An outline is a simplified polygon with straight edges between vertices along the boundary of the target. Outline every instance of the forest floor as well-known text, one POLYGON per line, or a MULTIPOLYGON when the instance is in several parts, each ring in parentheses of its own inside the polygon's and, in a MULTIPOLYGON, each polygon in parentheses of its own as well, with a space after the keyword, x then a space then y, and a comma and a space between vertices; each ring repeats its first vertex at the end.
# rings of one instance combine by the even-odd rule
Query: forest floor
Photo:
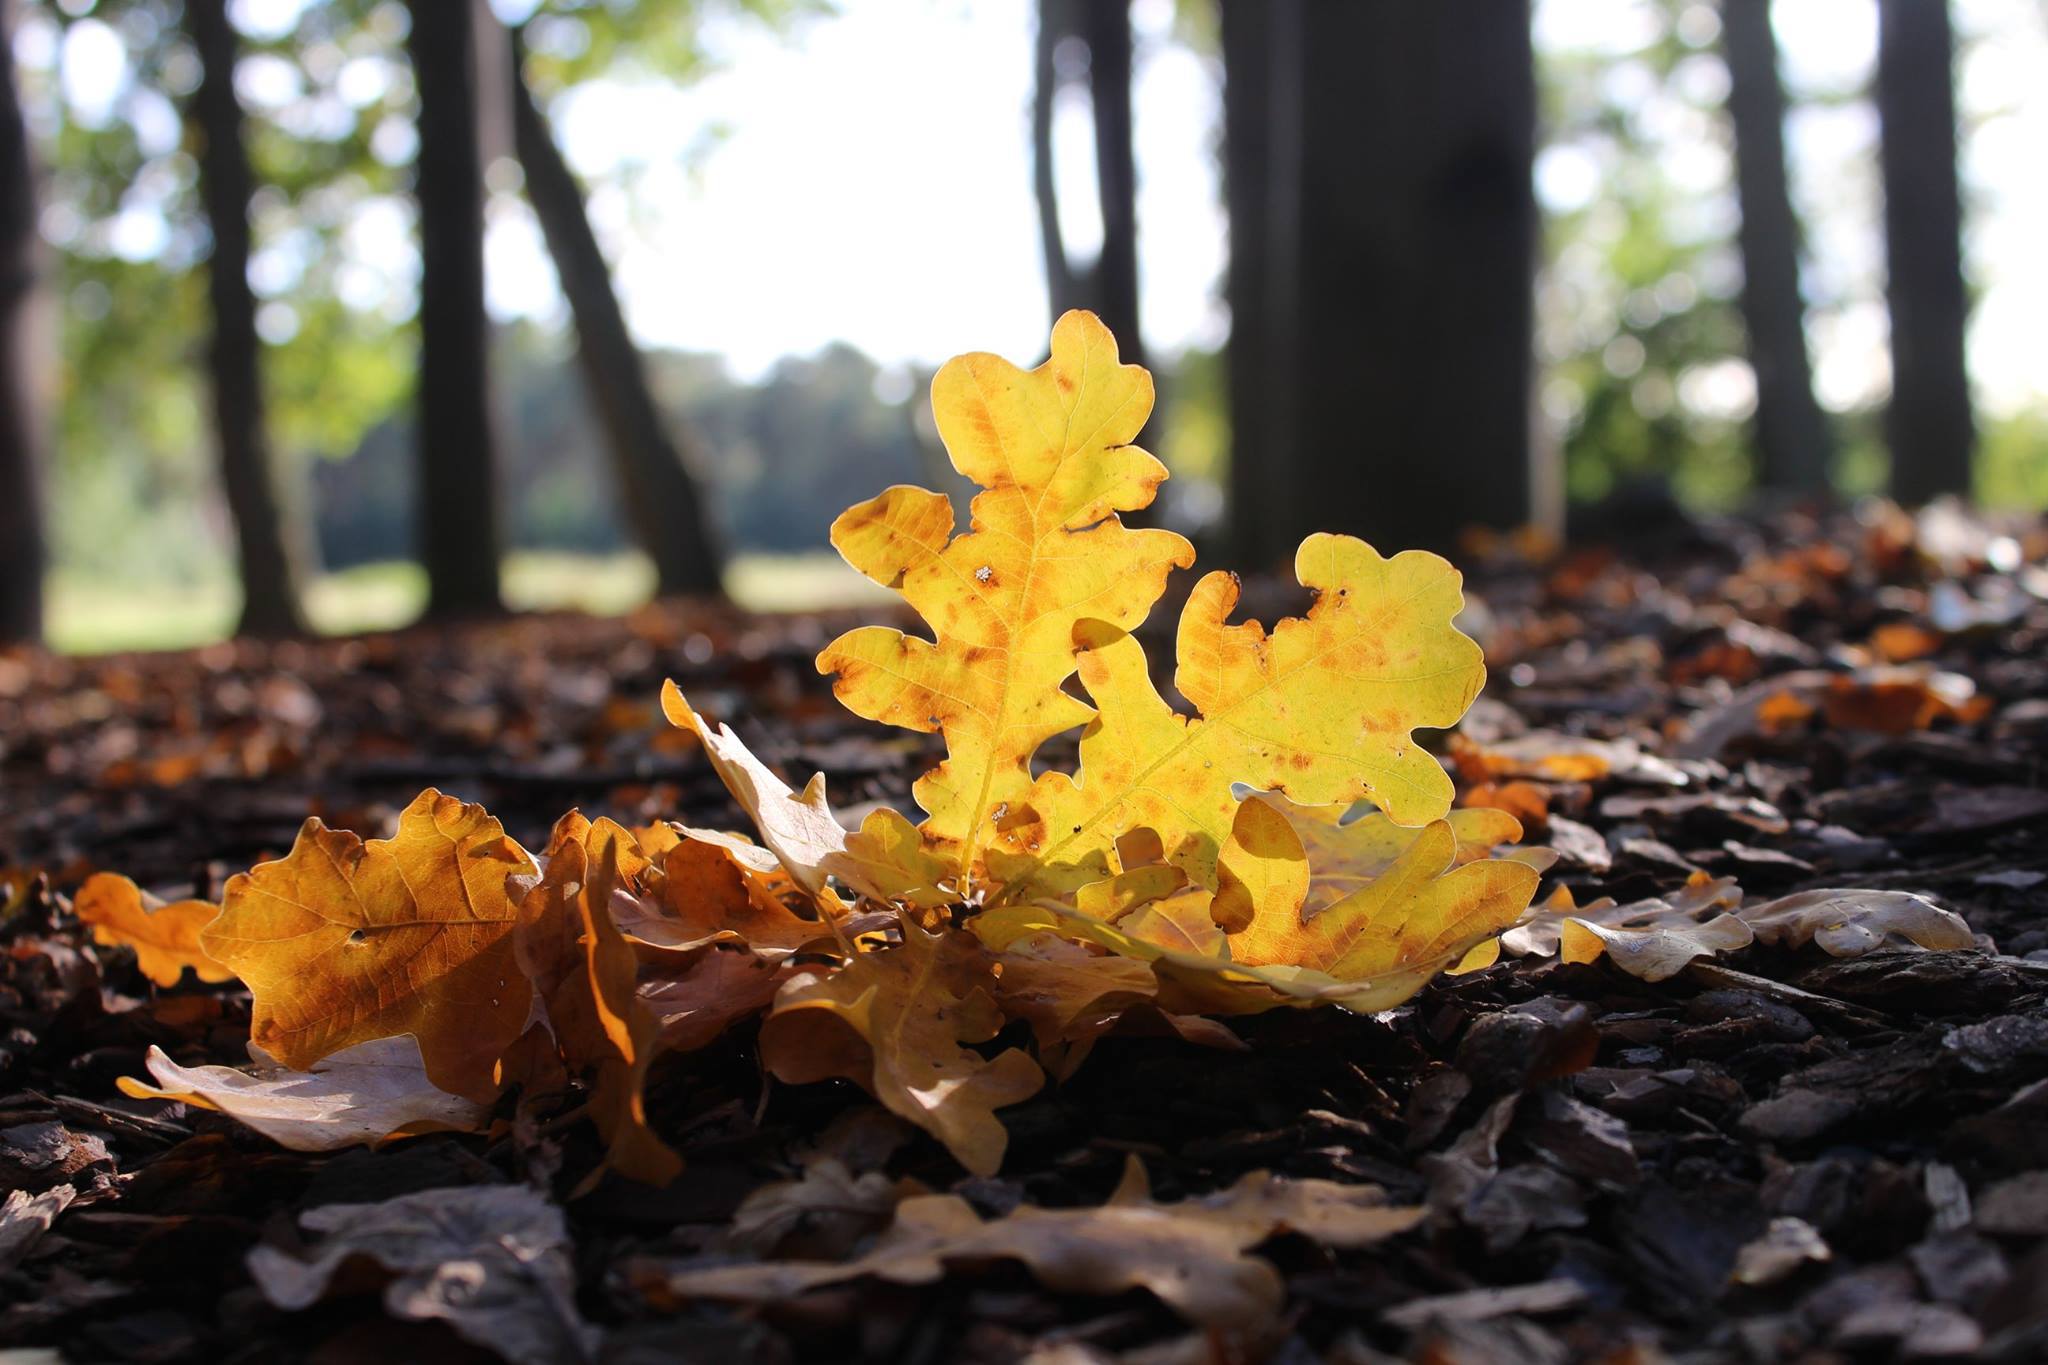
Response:
MULTIPOLYGON (((1487 648, 1491 681, 1447 755, 1465 802, 1505 803, 1559 856, 1543 887, 1632 904, 1725 877, 1753 900, 1819 887, 1919 892, 1967 920, 1975 947, 1755 945, 1708 955, 1661 981, 1535 953, 1435 985, 1384 1016, 1289 1010, 1229 1021, 1244 1051, 1112 1033, 1071 1079, 1003 1112, 1011 1146, 999 1176, 970 1178, 928 1137, 871 1121, 875 1106, 851 1084, 765 1085, 746 1023, 699 1051, 663 1056, 649 1081, 650 1120, 688 1164, 664 1191, 611 1179, 580 1199, 569 1192, 597 1154, 584 1125, 552 1129, 574 1299, 528 1294, 496 1305, 536 1359, 558 1358, 533 1314, 606 1361, 1722 1361, 2044 1358, 2048 1338, 2048 528, 1879 509, 1827 519, 1635 526, 1632 544, 1543 555, 1500 544, 1467 554, 1468 628, 1487 648), (730 1220, 751 1193, 811 1170, 823 1151, 844 1163, 846 1200, 819 1200, 753 1250, 846 1256, 883 1227, 906 1179, 963 1196, 980 1214, 1100 1205, 1136 1155, 1161 1201, 1212 1193, 1255 1171, 1377 1186, 1429 1213, 1402 1235, 1349 1251, 1289 1233, 1256 1249, 1285 1281, 1285 1310, 1256 1333, 1201 1336, 1145 1290, 1100 1297, 1047 1290, 1015 1261, 958 1262, 923 1287, 864 1278, 749 1310, 665 1295, 657 1268, 735 1255, 730 1220)), ((907 798, 933 747, 842 713, 810 660, 854 615, 767 616, 672 603, 613 619, 542 615, 452 630, 92 659, 0 653, 0 944, 0 1346, 48 1346, 75 1360, 491 1359, 443 1323, 398 1317, 407 1289, 359 1260, 315 1306, 286 1312, 251 1282, 250 1250, 315 1243, 300 1214, 439 1190, 515 1187, 533 1168, 512 1137, 434 1135, 323 1156, 287 1151, 216 1113, 120 1095, 154 1044, 184 1063, 246 1063, 249 997, 235 986, 152 989, 128 952, 92 945, 67 900, 89 871, 117 869, 159 894, 218 897, 224 877, 285 850, 305 815, 374 835, 425 785, 483 802, 529 848, 561 811, 745 828, 693 740, 663 724, 655 695, 668 676, 794 780, 825 770, 841 810, 907 798)), ((1292 606, 1281 586, 1252 583, 1253 609, 1292 606)))

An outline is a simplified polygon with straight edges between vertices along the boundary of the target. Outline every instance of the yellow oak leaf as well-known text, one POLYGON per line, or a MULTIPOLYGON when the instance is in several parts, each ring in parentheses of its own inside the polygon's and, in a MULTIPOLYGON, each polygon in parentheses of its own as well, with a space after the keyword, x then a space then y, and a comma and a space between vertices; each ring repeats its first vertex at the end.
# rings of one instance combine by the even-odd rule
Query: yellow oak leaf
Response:
POLYGON ((103 872, 89 876, 74 897, 74 911, 81 922, 91 927, 95 942, 105 946, 124 946, 134 949, 139 969, 160 987, 175 987, 188 967, 203 982, 222 982, 234 979, 233 971, 207 954, 200 941, 200 933, 220 912, 220 906, 196 899, 169 903, 142 891, 127 877, 103 872))
POLYGON ((640 857, 629 832, 607 819, 592 823, 573 810, 556 823, 547 851, 545 876, 521 901, 514 938, 517 960, 541 999, 563 1068, 591 1084, 590 1116, 608 1143, 605 1165, 630 1179, 664 1186, 681 1171, 681 1160, 646 1124, 644 1080, 656 1050, 660 1024, 636 994, 638 959, 610 915, 613 895, 621 880, 621 857, 640 857))
POLYGON ((1306 806, 1372 801, 1396 824, 1414 826, 1441 819, 1450 808, 1453 786, 1437 760, 1413 741, 1412 730, 1453 725, 1477 695, 1486 675, 1479 647, 1451 625, 1462 604, 1459 573, 1435 554, 1408 550, 1389 559, 1353 537, 1317 533, 1304 541, 1296 557, 1296 577, 1317 596, 1307 617, 1282 620, 1269 635, 1257 622, 1225 625, 1239 594, 1234 576, 1214 572, 1196 584, 1179 622, 1177 688, 1200 712, 1194 718, 1178 714, 1158 695, 1137 640, 1100 620, 1077 625, 1078 673, 1098 712, 1081 735, 1078 773, 1046 772, 1004 824, 1003 847, 988 854, 1006 902, 1057 892, 1100 875, 1118 835, 1140 825, 1158 832, 1170 857, 1199 887, 1218 888, 1217 861, 1239 810, 1235 784, 1281 793, 1306 806))
POLYGON ((1125 528, 1116 514, 1148 506, 1167 471, 1134 443, 1153 406, 1153 383, 1144 368, 1118 363, 1115 339, 1094 315, 1072 310, 1057 320, 1048 361, 1029 372, 988 353, 958 356, 940 369, 931 387, 934 419, 955 469, 984 490, 973 499, 971 530, 955 537, 952 506, 943 494, 900 485, 848 510, 832 526, 832 542, 854 568, 903 595, 934 633, 928 640, 876 625, 842 635, 817 656, 842 702, 862 717, 945 736, 947 758, 915 784, 926 839, 962 876, 976 877, 980 856, 1005 813, 1029 793, 1029 757, 1047 738, 1087 721, 1089 709, 1061 688, 1074 669, 1074 627, 1085 619, 1128 630, 1144 619, 1172 569, 1192 564, 1192 546, 1168 530, 1125 528))
POLYGON ((1279 905, 1265 908, 1244 931, 1230 936, 1231 960, 1250 966, 1308 967, 1343 980, 1389 980, 1408 973, 1417 989, 1440 970, 1464 957, 1471 949, 1514 925, 1528 906, 1540 879, 1536 870, 1517 861, 1482 859, 1455 866, 1458 843, 1449 820, 1439 820, 1421 830, 1381 876, 1308 917, 1279 905))
POLYGON ((203 950, 246 982, 253 996, 252 1041, 295 1071, 354 1044, 407 1033, 417 1037, 427 1077, 440 1090, 487 1103, 500 1089, 493 1077, 497 1060, 526 1025, 532 993, 514 958, 512 932, 516 909, 507 879, 532 872, 532 860, 483 809, 428 788, 401 813, 395 838, 367 841, 309 818, 286 856, 229 879, 220 915, 199 935, 203 950))
POLYGON ((930 934, 905 920, 901 944, 855 954, 836 969, 800 974, 783 987, 759 1033, 762 1062, 778 1079, 795 1084, 834 1078, 853 1080, 894 1113, 932 1134, 972 1173, 988 1176, 999 1168, 1008 1136, 992 1111, 1032 1096, 1043 1084, 1042 1070, 1023 1052, 1012 1048, 990 1060, 968 1048, 993 1038, 1004 1022, 993 996, 998 981, 990 955, 971 938, 952 929, 930 934))

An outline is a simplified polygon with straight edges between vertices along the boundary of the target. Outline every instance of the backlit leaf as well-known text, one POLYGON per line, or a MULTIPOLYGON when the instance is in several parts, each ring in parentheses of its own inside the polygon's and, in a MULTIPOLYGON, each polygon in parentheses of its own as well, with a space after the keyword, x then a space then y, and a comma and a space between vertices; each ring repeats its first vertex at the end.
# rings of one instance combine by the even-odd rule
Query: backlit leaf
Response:
POLYGON ((126 877, 102 872, 88 878, 74 897, 74 911, 81 922, 91 927, 94 941, 103 945, 133 948, 141 971, 160 987, 175 987, 188 967, 203 982, 222 982, 234 979, 234 971, 209 956, 200 943, 200 933, 220 912, 220 907, 206 901, 186 900, 168 904, 144 892, 126 877))
POLYGON ((959 356, 941 368, 932 386, 933 417, 955 468, 984 490, 972 502, 972 530, 954 538, 952 508, 944 495, 901 485, 851 509, 833 523, 832 542, 858 571, 901 592, 934 632, 928 640, 876 625, 843 634, 818 656, 819 671, 836 674, 835 694, 865 718, 945 735, 948 758, 915 785, 927 838, 959 872, 972 875, 996 825, 1030 788, 1029 758, 1043 740, 1086 721, 1089 709, 1060 688, 1074 670, 1074 627, 1086 619, 1130 629, 1144 619, 1171 569, 1192 563, 1191 545, 1174 532, 1124 528, 1116 514, 1149 506, 1166 469, 1133 443, 1153 407, 1153 381, 1143 368, 1118 364, 1115 340, 1095 316, 1075 310, 1057 321, 1048 362, 1028 372, 988 353, 959 356))
POLYGON ((354 1044, 409 1032, 417 1038, 428 1077, 438 1088, 484 1102, 496 1094, 495 1063, 528 1019, 532 991, 514 958, 511 934, 517 911, 506 882, 532 869, 531 860, 482 808, 428 789, 401 813, 396 837, 367 841, 309 818, 288 855, 228 880, 221 913, 200 935, 203 950, 247 982, 253 996, 252 1041, 296 1071, 354 1044))

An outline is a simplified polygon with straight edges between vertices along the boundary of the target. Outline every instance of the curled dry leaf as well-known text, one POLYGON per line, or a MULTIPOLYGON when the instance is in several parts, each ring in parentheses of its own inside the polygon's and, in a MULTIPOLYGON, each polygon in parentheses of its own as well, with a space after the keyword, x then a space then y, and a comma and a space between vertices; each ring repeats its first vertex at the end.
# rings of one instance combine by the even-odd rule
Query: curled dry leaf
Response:
POLYGON ((1153 407, 1153 383, 1142 367, 1118 364, 1115 339, 1094 315, 1073 310, 1057 320, 1046 364, 1028 372, 988 353, 955 357, 932 382, 932 414, 955 469, 984 490, 973 499, 971 531, 953 537, 954 510, 944 494, 900 485, 848 510, 832 525, 832 543, 855 569, 902 594, 934 632, 929 641, 886 627, 863 627, 837 638, 818 657, 819 671, 836 674, 835 694, 864 718, 945 735, 947 759, 915 784, 927 841, 959 875, 976 877, 981 851, 1030 789, 1029 757, 1043 741, 1088 719, 1089 709, 1061 688, 1075 668, 1074 628, 1085 619, 1131 629, 1144 619, 1172 569, 1193 563, 1192 546, 1172 531, 1126 529, 1116 514, 1149 506, 1166 468, 1133 443, 1153 407))
POLYGON ((74 897, 74 911, 81 922, 91 927, 95 942, 107 946, 129 947, 135 951, 139 969, 160 987, 176 986, 187 967, 203 982, 222 982, 234 979, 235 972, 209 955, 200 943, 200 933, 220 912, 220 906, 196 899, 167 903, 141 890, 127 877, 101 872, 88 878, 74 897))
POLYGON ((949 929, 932 935, 905 921, 901 944, 853 955, 835 970, 803 972, 782 988, 759 1036, 763 1064, 778 1078, 794 1084, 841 1077, 856 1082, 897 1115, 933 1134, 968 1170, 984 1176, 998 1169, 1008 1136, 992 1111, 1034 1095, 1044 1082, 1041 1070, 1022 1050, 1008 1049, 990 1061, 967 1048, 993 1038, 1005 1020, 992 995, 997 983, 991 959, 971 938, 949 929))
POLYGON ((1797 948, 1811 942, 1835 957, 1857 957, 1882 947, 1910 945, 1931 950, 1957 950, 1975 947, 1975 939, 1966 921, 1922 896, 1903 891, 1866 889, 1814 889, 1755 905, 1738 912, 1762 943, 1797 948))
POLYGON ((671 723, 696 734, 714 768, 734 798, 755 822, 763 843, 826 916, 840 908, 825 883, 830 876, 858 894, 883 902, 898 898, 920 904, 944 904, 954 898, 936 885, 946 877, 945 864, 925 851, 906 820, 891 810, 871 812, 858 832, 849 835, 833 815, 826 800, 824 774, 815 774, 800 795, 750 752, 727 725, 713 726, 693 710, 673 680, 665 681, 661 697, 664 714, 671 723))
POLYGON ((708 947, 697 951, 687 962, 643 977, 636 990, 641 1003, 650 1010, 658 1026, 657 1045, 664 1050, 691 1051, 707 1046, 736 1023, 766 1009, 790 974, 790 966, 743 950, 708 947))
POLYGON ((300 1227, 323 1238, 304 1260, 263 1244, 248 1254, 249 1273, 267 1300, 287 1312, 306 1309, 327 1296, 344 1267, 354 1260, 372 1261, 395 1276, 382 1293, 386 1310, 399 1319, 444 1319, 456 1333, 518 1365, 543 1365, 595 1359, 600 1335, 577 1312, 568 1231, 561 1209, 525 1185, 431 1189, 378 1203, 327 1205, 301 1214, 300 1227))
POLYGON ((1015 940, 998 959, 1000 971, 994 996, 1007 1017, 1025 1020, 1033 1031, 1040 1063, 1059 1081, 1071 1076, 1097 1038, 1109 1031, 1128 1008, 1154 998, 1159 986, 1147 965, 1127 958, 1101 954, 1052 933, 1036 933, 1015 940))
POLYGON ((847 1255, 860 1239, 885 1225, 902 1199, 928 1193, 925 1187, 912 1180, 893 1180, 877 1170, 856 1175, 839 1159, 827 1156, 807 1162, 799 1179, 769 1183, 754 1190, 735 1211, 727 1240, 733 1247, 762 1256, 793 1252, 809 1257, 834 1258, 847 1255))
POLYGON ((608 1144, 604 1166, 647 1184, 665 1185, 679 1173, 682 1160, 647 1126, 643 1090, 662 1026, 636 993, 637 958, 610 916, 613 894, 621 879, 621 856, 639 857, 629 832, 607 819, 593 824, 573 811, 559 820, 550 838, 544 877, 521 901, 515 939, 517 962, 539 995, 562 1067, 591 1086, 590 1114, 608 1144))
POLYGON ((1401 1233, 1422 1220, 1424 1209, 1388 1206, 1378 1187, 1283 1179, 1260 1170, 1218 1194, 1166 1205, 1152 1201, 1136 1162, 1110 1203, 1097 1208, 1047 1209, 1025 1205, 998 1219, 984 1221, 965 1200, 948 1194, 908 1198, 898 1206, 894 1223, 865 1256, 844 1263, 788 1262, 677 1270, 643 1262, 631 1274, 642 1290, 661 1302, 703 1297, 759 1302, 791 1298, 817 1288, 867 1277, 921 1285, 942 1279, 951 1265, 1002 1259, 1017 1260, 1053 1291, 1104 1295, 1144 1287, 1190 1321, 1216 1329, 1253 1330, 1272 1322, 1284 1299, 1283 1281, 1270 1263, 1247 1252, 1275 1235, 1291 1231, 1334 1247, 1362 1247, 1401 1233))
POLYGON ((496 1094, 495 1063, 526 1025, 532 993, 515 960, 511 933, 517 912, 507 878, 531 872, 531 860, 482 808, 428 789, 401 813, 396 837, 367 841, 309 818, 286 857, 229 879, 220 916, 201 932, 202 949, 246 981, 253 996, 252 1041, 298 1071, 353 1044, 408 1033, 417 1037, 428 1078, 439 1088, 485 1103, 496 1094))
POLYGON ((795 913, 790 902, 809 900, 773 855, 732 836, 688 830, 659 857, 661 875, 643 895, 629 892, 614 897, 613 916, 622 932, 635 943, 662 950, 687 951, 720 942, 741 944, 760 957, 783 958, 819 940, 832 940, 831 924, 795 913))
POLYGON ((155 1086, 123 1076, 116 1084, 130 1097, 172 1100, 224 1113, 287 1148, 300 1151, 326 1151, 431 1131, 479 1131, 490 1116, 485 1107, 438 1089, 428 1080, 417 1039, 407 1035, 370 1040, 316 1061, 308 1072, 284 1068, 252 1044, 256 1067, 249 1071, 214 1065, 186 1068, 152 1045, 146 1063, 155 1086))
POLYGON ((1657 898, 1558 918, 1558 952, 1565 962, 1591 962, 1605 954, 1627 973, 1649 982, 1666 981, 1697 959, 1748 946, 1755 938, 1750 926, 1728 911, 1740 904, 1742 894, 1732 878, 1711 879, 1697 873, 1687 885, 1668 899, 1657 898))

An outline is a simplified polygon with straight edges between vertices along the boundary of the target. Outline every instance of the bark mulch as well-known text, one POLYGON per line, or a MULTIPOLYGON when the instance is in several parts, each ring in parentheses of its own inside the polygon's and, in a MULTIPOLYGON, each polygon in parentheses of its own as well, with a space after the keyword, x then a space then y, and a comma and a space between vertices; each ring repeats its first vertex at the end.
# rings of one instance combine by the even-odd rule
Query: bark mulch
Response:
MULTIPOLYGON (((688 1167, 664 1192, 611 1182, 567 1204, 580 1315, 603 1329, 603 1361, 961 1360, 1734 1361, 2048 1358, 2048 530, 1937 508, 1916 518, 1880 506, 1819 519, 1638 526, 1632 542, 1547 554, 1503 542, 1468 553, 1469 628, 1486 646, 1492 678, 1450 761, 1468 798, 1512 803, 1560 857, 1545 883, 1626 902, 1676 890, 1696 871, 1735 878, 1752 898, 1829 885, 1918 891, 1965 917, 1975 950, 1887 947, 1857 958, 1752 946, 1647 984, 1614 967, 1527 957, 1436 985, 1387 1016, 1287 1011, 1232 1023, 1250 1049, 1225 1053, 1158 1036, 1109 1036, 1071 1081, 1003 1113, 1013 1141, 1000 1177, 971 1180, 929 1139, 876 1152, 888 1174, 959 1192, 982 1211, 1100 1203, 1136 1153, 1162 1199, 1219 1189, 1252 1169, 1373 1184, 1433 1210, 1425 1226, 1366 1251, 1334 1252, 1288 1237, 1263 1249, 1287 1280, 1287 1315, 1262 1342, 1204 1341, 1141 1290, 1109 1299, 1052 1294, 1013 1265, 960 1271, 926 1290, 861 1282, 765 1310, 649 1303, 621 1273, 633 1257, 681 1258, 714 1245, 738 1204, 867 1098, 846 1084, 764 1087, 748 1028, 656 1066, 649 1106, 688 1167)), ((0 1195, 20 1194, 0 1232, 0 1345, 53 1347, 72 1360, 490 1359, 443 1326, 387 1317, 367 1273, 302 1313, 272 1307, 245 1269, 252 1247, 293 1243, 302 1210, 528 1177, 527 1147, 501 1138, 434 1136, 322 1157, 286 1152, 217 1115, 119 1095, 153 1043, 185 1062, 246 1060, 247 998, 232 987, 153 990, 125 953, 93 947, 69 915, 68 895, 92 869, 120 870, 160 894, 217 896, 224 877, 285 848, 305 815, 375 835, 427 784, 485 803, 529 847, 569 805, 627 820, 746 827, 693 745, 662 723, 654 698, 668 675, 793 777, 829 772, 836 805, 902 804, 933 748, 841 713, 810 660, 853 616, 752 617, 714 606, 664 604, 620 620, 541 616, 439 631, 85 660, 0 653, 0 1195)), ((588 1131, 564 1124, 557 1197, 596 1159, 588 1131)), ((1289 605, 1284 587, 1253 582, 1253 609, 1289 605)))

